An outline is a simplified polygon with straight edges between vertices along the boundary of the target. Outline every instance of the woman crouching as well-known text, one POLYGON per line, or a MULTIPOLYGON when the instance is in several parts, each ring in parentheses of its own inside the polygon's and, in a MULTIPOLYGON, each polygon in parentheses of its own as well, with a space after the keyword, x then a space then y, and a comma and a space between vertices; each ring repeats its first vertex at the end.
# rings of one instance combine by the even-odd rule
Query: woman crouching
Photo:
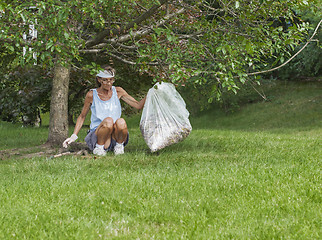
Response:
POLYGON ((63 146, 66 148, 71 143, 77 140, 77 135, 82 127, 87 114, 91 109, 91 119, 90 130, 85 139, 85 141, 94 155, 105 156, 107 151, 114 151, 115 155, 122 154, 124 153, 124 146, 126 146, 129 140, 129 135, 126 121, 121 116, 121 108, 120 99, 136 109, 142 109, 145 103, 146 97, 139 101, 138 101, 131 96, 122 88, 113 86, 115 79, 115 70, 109 66, 105 66, 103 71, 101 71, 95 76, 99 87, 95 89, 91 89, 86 95, 83 108, 78 118, 77 119, 73 134, 63 142, 63 146))

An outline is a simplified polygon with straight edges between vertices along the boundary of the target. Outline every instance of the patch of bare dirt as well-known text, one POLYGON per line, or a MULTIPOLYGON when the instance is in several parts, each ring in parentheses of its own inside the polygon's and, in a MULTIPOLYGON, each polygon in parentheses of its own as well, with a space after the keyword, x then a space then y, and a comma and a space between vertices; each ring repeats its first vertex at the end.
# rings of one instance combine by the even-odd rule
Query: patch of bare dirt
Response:
POLYGON ((0 160, 13 159, 20 159, 38 157, 56 158, 68 155, 85 156, 89 155, 89 150, 85 143, 74 143, 67 149, 53 146, 49 144, 43 144, 43 145, 26 148, 18 148, 14 149, 0 150, 0 160))

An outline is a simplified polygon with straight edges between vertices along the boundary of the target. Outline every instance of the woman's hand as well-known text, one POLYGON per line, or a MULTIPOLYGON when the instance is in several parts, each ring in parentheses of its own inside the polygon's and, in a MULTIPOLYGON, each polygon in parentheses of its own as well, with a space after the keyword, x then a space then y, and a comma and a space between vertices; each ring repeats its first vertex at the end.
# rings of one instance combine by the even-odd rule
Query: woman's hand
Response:
POLYGON ((72 134, 71 137, 66 139, 63 143, 63 147, 66 148, 67 148, 70 143, 71 145, 71 143, 76 141, 78 138, 79 137, 75 134, 72 134))

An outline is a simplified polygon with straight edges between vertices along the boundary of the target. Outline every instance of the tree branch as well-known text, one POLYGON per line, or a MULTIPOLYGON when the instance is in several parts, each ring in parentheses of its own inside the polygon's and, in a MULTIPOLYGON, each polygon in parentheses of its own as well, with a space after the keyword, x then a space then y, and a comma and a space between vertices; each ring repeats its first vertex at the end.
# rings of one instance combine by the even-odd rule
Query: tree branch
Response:
MULTIPOLYGON (((113 35, 116 35, 120 33, 128 30, 132 28, 137 24, 137 25, 147 19, 155 13, 159 7, 160 7, 168 1, 169 0, 161 0, 160 3, 160 5, 153 5, 149 10, 145 12, 133 21, 131 22, 124 28, 120 30, 113 30, 113 35)), ((90 40, 85 43, 85 46, 88 48, 92 47, 102 42, 102 40, 106 37, 110 35, 110 31, 109 30, 105 30, 97 34, 95 38, 90 40)))
MULTIPOLYGON (((114 58, 115 58, 127 64, 134 65, 141 65, 141 63, 137 63, 132 61, 127 60, 110 52, 107 53, 107 54, 114 58)), ((148 65, 152 65, 154 66, 159 64, 157 63, 151 62, 149 63, 145 63, 148 65)))
POLYGON ((106 40, 105 43, 101 43, 95 46, 97 48, 103 48, 107 46, 109 44, 116 44, 118 43, 127 41, 133 38, 141 37, 148 34, 153 31, 154 28, 164 25, 168 20, 184 12, 185 10, 183 7, 176 12, 172 14, 168 15, 166 15, 163 19, 159 21, 153 26, 148 26, 145 28, 137 31, 130 34, 126 34, 122 36, 106 40))
MULTIPOLYGON (((117 55, 110 52, 108 52, 104 49, 85 49, 87 50, 82 50, 79 52, 86 53, 93 53, 95 54, 105 52, 110 56, 124 63, 131 65, 141 65, 141 63, 134 62, 123 58, 117 55)), ((147 63, 145 64, 150 65, 154 66, 159 64, 157 63, 149 62, 151 63, 147 63)))

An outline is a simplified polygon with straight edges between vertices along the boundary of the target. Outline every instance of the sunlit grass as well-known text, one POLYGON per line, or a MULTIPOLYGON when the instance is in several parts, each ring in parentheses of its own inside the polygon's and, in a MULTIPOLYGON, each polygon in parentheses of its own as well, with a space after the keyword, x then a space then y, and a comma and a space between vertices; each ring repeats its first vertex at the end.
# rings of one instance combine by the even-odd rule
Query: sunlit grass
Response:
POLYGON ((321 205, 321 169, 319 144, 318 139, 308 140, 304 138, 285 135, 281 136, 252 133, 237 132, 216 131, 207 138, 207 141, 196 141, 207 132, 203 130, 195 130, 189 138, 181 144, 175 145, 163 151, 160 155, 150 154, 144 151, 134 151, 134 146, 130 147, 124 156, 115 157, 111 154, 104 158, 78 158, 70 157, 54 159, 35 158, 27 160, 9 160, 1 162, 1 212, 4 213, 1 229, 4 229, 1 238, 14 234, 19 238, 47 238, 56 239, 85 238, 89 239, 117 237, 149 239, 154 238, 184 238, 188 239, 231 238, 246 238, 269 239, 278 238, 301 239, 317 239, 320 233, 321 205))
MULTIPOLYGON (((124 155, 115 157, 111 152, 105 157, 69 157, 53 158, 9 159, 0 161, 0 239, 177 239, 319 239, 321 235, 321 171, 322 141, 321 111, 314 105, 299 109, 306 95, 308 99, 315 98, 321 103, 316 88, 306 93, 293 91, 293 98, 294 109, 290 106, 285 114, 296 114, 296 118, 270 117, 286 108, 275 101, 284 101, 286 94, 279 94, 273 102, 255 104, 243 107, 241 111, 228 115, 219 111, 213 111, 197 118, 192 118, 193 130, 191 134, 185 141, 162 150, 156 154, 150 154, 138 127, 139 116, 127 120, 130 130, 130 142, 124 155), (311 121, 306 117, 307 113, 312 115, 311 121), (266 124, 264 118, 271 120, 266 124)), ((46 139, 47 128, 33 129, 20 129, 2 122, 1 141, 4 142, 2 134, 10 138, 10 130, 16 139, 18 133, 29 135, 38 140, 23 138, 33 146, 46 139)), ((85 136, 85 128, 81 134, 80 140, 85 136)), ((10 149, 13 145, 0 146, 10 149)))

